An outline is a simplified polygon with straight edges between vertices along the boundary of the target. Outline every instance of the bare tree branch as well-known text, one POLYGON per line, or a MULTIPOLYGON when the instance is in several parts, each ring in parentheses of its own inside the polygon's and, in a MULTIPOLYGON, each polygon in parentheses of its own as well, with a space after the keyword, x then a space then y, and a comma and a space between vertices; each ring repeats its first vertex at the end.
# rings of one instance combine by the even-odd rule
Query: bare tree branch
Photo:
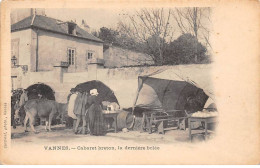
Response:
POLYGON ((167 10, 163 9, 164 8, 158 9, 145 9, 145 8, 138 11, 137 11, 133 14, 128 16, 128 20, 124 22, 130 21, 128 23, 130 23, 128 28, 126 28, 126 23, 120 22, 119 27, 120 27, 120 31, 126 31, 126 35, 127 34, 132 34, 134 38, 138 39, 140 41, 145 42, 148 51, 154 61, 159 64, 162 64, 164 60, 164 55, 163 55, 166 49, 166 41, 168 40, 172 40, 173 35, 174 33, 173 29, 169 29, 170 19, 172 15, 173 17, 171 9, 167 10), (129 31, 133 32, 129 33, 129 31))
POLYGON ((210 15, 211 9, 209 8, 202 8, 195 7, 191 8, 176 8, 172 15, 177 24, 179 29, 182 33, 182 34, 187 33, 194 35, 199 41, 198 36, 199 38, 202 34, 203 38, 201 38, 207 42, 209 42, 209 36, 204 36, 207 37, 208 37, 207 40, 203 37, 205 33, 209 34, 210 33, 210 29, 205 25, 206 21, 208 24, 210 21, 210 15))

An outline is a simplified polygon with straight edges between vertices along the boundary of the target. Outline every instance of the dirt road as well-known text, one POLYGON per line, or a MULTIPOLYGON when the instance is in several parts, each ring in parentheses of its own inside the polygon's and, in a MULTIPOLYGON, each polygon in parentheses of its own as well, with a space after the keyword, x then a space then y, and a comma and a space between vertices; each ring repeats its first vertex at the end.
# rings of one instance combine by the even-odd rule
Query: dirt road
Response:
POLYGON ((91 142, 104 141, 109 142, 109 141, 113 142, 122 141, 131 142, 141 144, 164 144, 181 143, 185 143, 189 142, 188 135, 188 131, 180 130, 172 130, 166 131, 164 135, 155 133, 150 134, 146 132, 141 133, 138 131, 131 131, 124 133, 120 130, 118 133, 110 132, 103 136, 90 136, 89 134, 85 135, 77 134, 77 135, 73 133, 72 129, 67 129, 62 125, 55 125, 52 132, 47 132, 44 130, 44 126, 38 126, 35 128, 41 132, 39 134, 35 134, 29 129, 30 132, 25 132, 23 127, 19 126, 15 129, 12 129, 12 143, 17 144, 26 143, 24 144, 33 142, 39 144, 48 144, 48 143, 52 144, 55 142, 60 143, 58 142, 66 143, 75 142, 73 143, 80 142, 91 142))

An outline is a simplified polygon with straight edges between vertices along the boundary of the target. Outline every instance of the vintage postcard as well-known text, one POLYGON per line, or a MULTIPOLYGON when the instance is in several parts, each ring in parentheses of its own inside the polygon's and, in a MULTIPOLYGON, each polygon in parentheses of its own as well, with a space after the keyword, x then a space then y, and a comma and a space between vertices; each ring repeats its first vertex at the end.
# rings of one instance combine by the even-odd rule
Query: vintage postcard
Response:
POLYGON ((1 67, 0 160, 0 164, 31 165, 51 164, 68 165, 158 165, 239 164, 260 164, 260 104, 259 100, 260 68, 259 48, 260 26, 259 2, 251 0, 245 1, 232 0, 228 1, 108 1, 71 1, 67 0, 49 1, 34 1, 30 0, 18 1, 7 0, 1 2, 1 67))

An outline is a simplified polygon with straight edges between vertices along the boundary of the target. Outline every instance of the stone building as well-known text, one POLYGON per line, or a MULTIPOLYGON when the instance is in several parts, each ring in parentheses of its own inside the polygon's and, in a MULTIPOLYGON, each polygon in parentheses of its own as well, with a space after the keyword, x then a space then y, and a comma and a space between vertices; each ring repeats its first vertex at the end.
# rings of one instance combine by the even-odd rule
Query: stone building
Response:
POLYGON ((99 80, 103 82, 115 92, 120 100, 121 107, 128 107, 129 97, 133 97, 137 88, 138 75, 150 73, 142 67, 119 68, 113 69, 115 67, 122 67, 154 64, 147 55, 111 45, 107 48, 103 49, 103 41, 87 32, 85 29, 71 21, 63 21, 48 17, 44 15, 39 15, 35 12, 26 10, 22 18, 16 18, 18 22, 11 25, 11 59, 12 63, 11 74, 12 91, 19 88, 27 88, 38 83, 43 83, 49 86, 55 93, 55 97, 58 102, 66 102, 66 98, 69 93, 70 89, 80 83, 92 80, 99 80))
POLYGON ((66 22, 41 15, 35 15, 33 14, 11 25, 12 60, 16 60, 15 65, 28 65, 28 71, 34 72, 43 71, 49 71, 53 70, 53 66, 61 65, 68 65, 68 72, 82 72, 87 70, 89 64, 97 64, 95 65, 103 64, 103 41, 85 31, 73 22, 66 22))

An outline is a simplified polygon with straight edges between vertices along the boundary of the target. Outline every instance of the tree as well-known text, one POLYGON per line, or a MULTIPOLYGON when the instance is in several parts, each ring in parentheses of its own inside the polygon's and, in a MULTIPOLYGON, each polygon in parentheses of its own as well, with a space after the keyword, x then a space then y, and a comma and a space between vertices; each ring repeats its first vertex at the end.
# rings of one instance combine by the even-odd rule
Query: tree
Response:
POLYGON ((176 8, 172 14, 178 26, 178 27, 182 34, 189 33, 193 35, 199 40, 199 39, 204 40, 205 44, 207 44, 210 48, 211 46, 209 40, 210 28, 209 23, 211 22, 210 17, 211 12, 211 8, 202 8, 194 7, 192 8, 176 8))
POLYGON ((116 31, 105 27, 101 27, 103 28, 100 28, 100 30, 98 34, 98 38, 102 39, 104 42, 109 43, 117 43, 117 35, 120 34, 116 31))
POLYGON ((116 30, 109 28, 103 27, 98 31, 93 31, 92 34, 97 37, 101 39, 106 43, 108 44, 112 44, 119 47, 123 48, 140 52, 142 52, 141 48, 143 47, 143 44, 136 42, 136 40, 125 35, 126 34, 121 34, 116 30))
POLYGON ((164 53, 166 49, 166 40, 171 41, 174 32, 171 26, 170 28, 170 19, 172 10, 170 9, 166 10, 163 8, 159 9, 141 9, 140 11, 136 11, 135 14, 127 14, 125 20, 119 22, 118 27, 119 33, 123 34, 127 36, 132 39, 135 39, 137 43, 141 44, 145 44, 144 50, 151 56, 155 63, 155 64, 162 65, 165 59, 164 53))
POLYGON ((206 48, 198 41, 196 37, 190 34, 184 34, 169 44, 168 48, 166 52, 167 58, 165 63, 168 64, 183 64, 202 63, 206 63, 210 62, 210 60, 208 56, 206 54, 206 48), (195 59, 196 55, 197 57, 197 62, 195 59))

